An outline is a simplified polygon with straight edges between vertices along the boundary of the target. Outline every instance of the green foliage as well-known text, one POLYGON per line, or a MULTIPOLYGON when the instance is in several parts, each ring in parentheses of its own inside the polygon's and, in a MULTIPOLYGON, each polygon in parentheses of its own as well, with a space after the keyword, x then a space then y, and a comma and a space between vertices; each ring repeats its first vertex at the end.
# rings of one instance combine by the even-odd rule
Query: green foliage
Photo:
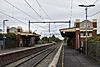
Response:
POLYGON ((58 38, 56 38, 53 34, 52 37, 47 38, 49 37, 44 37, 41 39, 43 42, 44 43, 49 43, 56 42, 60 42, 62 41, 58 38))
POLYGON ((48 43, 49 40, 48 37, 44 37, 41 39, 42 43, 48 43))
POLYGON ((7 38, 5 44, 5 48, 8 49, 12 48, 16 48, 16 40, 15 39, 11 39, 7 38))
POLYGON ((8 33, 4 36, 6 36, 5 43, 5 48, 7 49, 11 48, 15 48, 16 46, 16 34, 12 33, 8 33))
POLYGON ((94 36, 89 38, 88 37, 88 41, 100 41, 100 36, 94 36))
POLYGON ((37 44, 40 39, 39 37, 35 37, 35 43, 37 44))
POLYGON ((14 39, 16 38, 16 34, 12 33, 7 33, 5 36, 7 37, 5 38, 14 39))

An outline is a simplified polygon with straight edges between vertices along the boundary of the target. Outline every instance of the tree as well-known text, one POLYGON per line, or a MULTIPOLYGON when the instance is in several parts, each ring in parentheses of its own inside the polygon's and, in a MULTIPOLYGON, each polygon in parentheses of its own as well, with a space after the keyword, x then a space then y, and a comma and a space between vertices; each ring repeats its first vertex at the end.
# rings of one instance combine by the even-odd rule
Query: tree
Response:
POLYGON ((41 39, 43 42, 44 43, 48 43, 49 40, 48 37, 44 37, 41 39))
POLYGON ((38 36, 36 37, 35 38, 35 43, 37 44, 40 39, 38 36))

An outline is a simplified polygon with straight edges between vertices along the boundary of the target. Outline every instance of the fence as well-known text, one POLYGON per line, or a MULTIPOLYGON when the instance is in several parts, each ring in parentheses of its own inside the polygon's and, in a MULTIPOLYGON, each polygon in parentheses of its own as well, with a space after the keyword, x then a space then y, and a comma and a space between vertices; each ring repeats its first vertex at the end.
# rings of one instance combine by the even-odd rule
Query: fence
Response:
POLYGON ((88 56, 90 56, 95 59, 100 61, 100 42, 88 42, 88 56))

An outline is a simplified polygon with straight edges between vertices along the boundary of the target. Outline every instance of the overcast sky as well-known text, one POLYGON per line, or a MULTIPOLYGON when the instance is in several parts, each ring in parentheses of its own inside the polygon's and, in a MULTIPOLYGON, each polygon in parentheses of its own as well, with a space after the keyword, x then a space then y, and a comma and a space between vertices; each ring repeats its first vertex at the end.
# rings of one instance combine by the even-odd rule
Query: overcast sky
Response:
MULTIPOLYGON (((28 30, 28 23, 29 19, 31 21, 41 21, 50 20, 48 21, 55 20, 64 20, 68 21, 71 20, 72 22, 71 21, 71 26, 75 25, 74 24, 75 19, 81 19, 81 21, 85 19, 85 9, 83 7, 79 7, 78 5, 83 4, 87 5, 91 4, 95 4, 95 7, 92 7, 88 8, 88 16, 89 16, 96 13, 96 12, 100 11, 100 0, 37 0, 41 6, 39 8, 38 2, 37 4, 36 0, 0 0, 0 27, 2 30, 2 21, 6 19, 10 21, 6 21, 6 28, 7 26, 11 27, 15 26, 15 27, 19 26, 23 26, 21 27, 25 30, 28 30), (48 15, 48 16, 45 14, 41 8, 43 8, 48 15), (30 5, 29 7, 30 4, 31 6, 33 8, 30 8, 30 5), (19 11, 22 10, 23 12, 19 11), (28 4, 26 2, 30 3, 28 4), (17 8, 19 9, 16 9, 17 8)), ((49 35, 48 29, 49 25, 48 27, 49 24, 37 24, 33 23, 35 24, 31 24, 31 30, 33 31, 37 30, 36 32, 42 35, 42 36, 46 36, 49 35)), ((59 24, 51 24, 51 32, 49 32, 55 34, 59 34, 59 29, 64 28, 68 28, 68 24, 61 23, 59 24)), ((89 20, 96 19, 98 20, 97 27, 98 25, 98 33, 100 33, 100 28, 99 30, 100 24, 99 25, 100 19, 100 13, 97 14, 91 17, 88 17, 89 20)), ((60 35, 56 35, 57 37, 61 37, 60 35)))

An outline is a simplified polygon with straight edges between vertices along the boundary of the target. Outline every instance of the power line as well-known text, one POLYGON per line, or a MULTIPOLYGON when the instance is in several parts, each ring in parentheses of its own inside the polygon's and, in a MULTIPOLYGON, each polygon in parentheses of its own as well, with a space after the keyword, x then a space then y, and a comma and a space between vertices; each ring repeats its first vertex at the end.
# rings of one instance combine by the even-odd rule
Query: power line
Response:
POLYGON ((99 0, 94 0, 96 1, 92 4, 97 4, 95 3, 99 0))
MULTIPOLYGON (((36 19, 36 18, 33 17, 22 10, 15 6, 11 3, 6 0, 4 0, 4 1, 12 6, 18 10, 22 12, 28 16, 34 19, 36 19)), ((37 24, 36 25, 41 27, 42 28, 46 28, 37 24)), ((10 17, 14 19, 16 19, 16 18, 9 16, 10 17)), ((18 19, 17 18, 17 20, 18 20, 18 19)), ((39 19, 37 19, 37 20, 38 20, 39 19)))
POLYGON ((39 14, 29 3, 25 0, 24 0, 29 7, 41 18, 42 19, 41 15, 39 15, 39 14))
POLYGON ((100 11, 99 11, 87 17, 91 17, 97 15, 99 12, 100 14, 100 11))
MULTIPOLYGON (((99 12, 100 14, 100 11, 99 11, 87 17, 91 17, 97 15, 99 12)), ((98 0, 94 0, 96 1, 92 4, 96 4, 98 0)))
MULTIPOLYGON (((0 12, 0 13, 5 15, 11 18, 23 23, 26 24, 26 23, 22 21, 17 19, 17 18, 11 16, 1 11, 0 12)), ((0 8, 0 10, 1 10, 1 9, 0 8)))
MULTIPOLYGON (((5 15, 11 18, 23 23, 26 24, 26 23, 22 21, 17 19, 17 18, 11 16, 1 11, 0 12, 0 13, 5 15)), ((46 28, 37 24, 36 25, 41 27, 42 28, 46 29, 46 28)))
POLYGON ((38 0, 36 0, 37 3, 41 9, 50 20, 51 20, 50 16, 48 14, 42 7, 38 0))
MULTIPOLYGON (((52 19, 50 17, 47 13, 42 7, 38 0, 36 0, 37 3, 41 9, 50 20, 52 19)), ((49 33, 51 31, 50 28, 50 22, 49 25, 49 33)))
POLYGON ((38 20, 38 19, 35 18, 25 12, 17 7, 13 5, 13 4, 6 0, 4 0, 4 1, 15 8, 23 13, 31 18, 38 20))

